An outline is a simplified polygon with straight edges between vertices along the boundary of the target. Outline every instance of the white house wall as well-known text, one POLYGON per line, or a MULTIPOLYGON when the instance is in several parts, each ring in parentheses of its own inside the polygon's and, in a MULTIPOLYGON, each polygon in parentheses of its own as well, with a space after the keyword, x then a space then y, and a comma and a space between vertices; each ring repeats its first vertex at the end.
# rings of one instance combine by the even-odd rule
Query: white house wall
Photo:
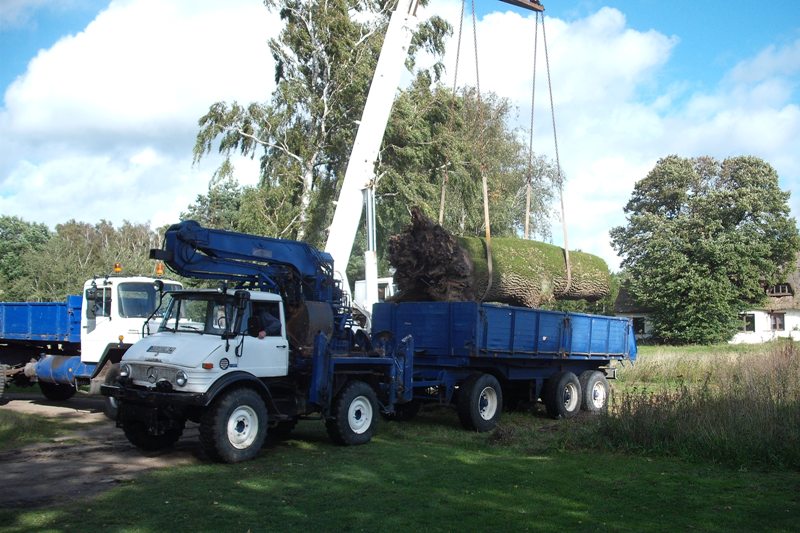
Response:
POLYGON ((779 338, 787 338, 791 337, 794 340, 800 340, 800 310, 786 310, 780 312, 784 314, 784 331, 771 331, 771 318, 769 313, 765 311, 749 311, 745 314, 752 314, 755 318, 755 331, 751 332, 738 332, 729 343, 733 344, 750 343, 760 343, 770 341, 779 338))

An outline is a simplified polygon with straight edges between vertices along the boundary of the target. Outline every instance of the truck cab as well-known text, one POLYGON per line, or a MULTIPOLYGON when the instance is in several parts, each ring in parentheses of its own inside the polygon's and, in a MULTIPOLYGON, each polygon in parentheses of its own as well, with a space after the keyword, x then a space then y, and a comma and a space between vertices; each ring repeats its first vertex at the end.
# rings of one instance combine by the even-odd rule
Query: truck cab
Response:
MULTIPOLYGON (((141 340, 143 329, 147 333, 148 328, 153 331, 153 326, 144 323, 159 304, 159 295, 155 287, 153 278, 143 277, 109 277, 87 280, 83 287, 83 303, 81 313, 81 363, 99 363, 110 345, 120 344, 129 345, 141 340)), ((164 291, 173 291, 181 289, 181 283, 164 279, 164 291)))
POLYGON ((245 372, 254 378, 278 377, 287 375, 289 362, 289 344, 287 339, 283 301, 278 294, 244 291, 186 290, 170 294, 156 332, 137 343, 126 352, 121 362, 121 376, 128 379, 130 385, 147 390, 171 391, 193 395, 204 395, 214 383, 226 374, 245 372), (265 312, 274 320, 272 329, 259 323, 265 312))

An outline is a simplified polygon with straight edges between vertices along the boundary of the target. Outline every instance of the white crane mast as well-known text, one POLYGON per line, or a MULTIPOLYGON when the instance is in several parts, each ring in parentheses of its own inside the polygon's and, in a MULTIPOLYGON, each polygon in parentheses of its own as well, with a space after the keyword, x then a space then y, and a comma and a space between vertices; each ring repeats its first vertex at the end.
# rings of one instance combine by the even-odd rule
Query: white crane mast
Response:
POLYGON ((375 164, 388 121, 411 41, 418 20, 417 15, 418 0, 399 0, 392 14, 362 115, 330 228, 325 249, 333 258, 337 277, 341 279, 343 289, 352 296, 353 292, 347 278, 346 271, 364 204, 368 204, 367 229, 368 248, 365 254, 366 300, 356 307, 370 319, 372 304, 378 301, 377 274, 377 259, 375 247, 375 218, 374 208, 375 164))

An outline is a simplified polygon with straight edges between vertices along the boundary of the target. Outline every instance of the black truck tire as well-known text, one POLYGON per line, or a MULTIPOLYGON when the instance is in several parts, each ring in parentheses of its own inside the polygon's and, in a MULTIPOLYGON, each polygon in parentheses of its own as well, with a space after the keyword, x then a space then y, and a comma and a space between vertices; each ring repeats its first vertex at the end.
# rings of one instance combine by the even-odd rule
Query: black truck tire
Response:
POLYGON ((554 419, 565 418, 571 418, 577 415, 581 406, 581 386, 577 377, 573 372, 564 371, 553 376, 546 381, 543 393, 543 400, 548 415, 554 419))
MULTIPOLYGON (((104 405, 103 410, 105 415, 112 420, 116 420, 118 411, 118 404, 116 398, 107 395, 104 400, 104 405)), ((119 376, 120 364, 116 363, 111 365, 105 377, 104 384, 109 385, 116 385, 116 382, 119 376)))
POLYGON ((382 412, 381 414, 384 419, 390 421, 398 421, 400 422, 412 420, 418 413, 421 407, 421 402, 418 400, 412 400, 402 404, 395 404, 395 411, 392 413, 388 413, 382 412))
POLYGON ((582 392, 582 397, 581 408, 586 411, 592 413, 602 413, 607 412, 610 388, 607 380, 605 376, 602 372, 595 370, 587 370, 580 374, 579 379, 582 392))
POLYGON ((183 432, 183 425, 169 429, 160 435, 152 435, 148 433, 146 425, 139 421, 132 420, 123 422, 122 428, 126 437, 131 444, 144 451, 157 451, 168 448, 175 444, 180 438, 183 432))
POLYGON ((39 385, 42 393, 48 400, 55 401, 64 401, 70 399, 77 392, 74 386, 66 384, 51 383, 39 381, 39 385))
POLYGON ((489 374, 473 374, 460 387, 457 407, 458 415, 463 428, 480 432, 485 432, 494 428, 501 417, 503 402, 503 396, 501 387, 497 379, 489 374))
POLYGON ((366 383, 362 381, 350 381, 343 388, 335 400, 331 417, 326 420, 326 429, 332 441, 341 445, 356 445, 368 443, 374 434, 377 421, 378 403, 375 391, 366 383))
POLYGON ((226 392, 213 401, 200 418, 200 443, 207 455, 214 460, 227 463, 236 463, 252 459, 258 455, 266 439, 268 422, 268 413, 262 397, 253 389, 240 387, 226 392))

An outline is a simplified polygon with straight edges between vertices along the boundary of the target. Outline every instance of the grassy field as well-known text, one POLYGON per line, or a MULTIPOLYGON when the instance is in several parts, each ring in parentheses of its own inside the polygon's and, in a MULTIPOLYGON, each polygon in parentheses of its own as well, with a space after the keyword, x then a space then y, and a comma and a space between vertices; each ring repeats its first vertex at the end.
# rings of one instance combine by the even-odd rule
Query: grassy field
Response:
MULTIPOLYGON (((733 461, 677 449, 663 434, 661 447, 638 442, 623 447, 625 430, 634 435, 660 425, 632 424, 612 433, 617 415, 553 422, 541 413, 506 413, 498 429, 486 435, 462 431, 454 411, 431 407, 410 423, 382 423, 374 441, 365 446, 346 448, 331 445, 320 422, 301 422, 291 440, 269 445, 255 461, 237 465, 206 464, 158 471, 126 483, 92 501, 39 510, 0 510, 0 529, 7 531, 274 531, 314 530, 319 531, 453 531, 603 531, 796 531, 800 512, 800 471, 779 461, 733 461)), ((646 348, 637 367, 626 369, 615 387, 616 414, 644 418, 639 398, 667 410, 675 398, 661 395, 662 391, 684 391, 692 398, 724 398, 726 383, 708 375, 730 375, 719 368, 725 359, 742 367, 763 366, 764 357, 781 357, 771 349, 719 348, 699 350, 646 348), (677 383, 670 374, 685 367, 686 371, 677 383), (649 365, 663 365, 664 371, 648 370, 649 365)), ((655 407, 647 416, 664 416, 655 407)), ((707 408, 699 402, 695 415, 707 408)))

